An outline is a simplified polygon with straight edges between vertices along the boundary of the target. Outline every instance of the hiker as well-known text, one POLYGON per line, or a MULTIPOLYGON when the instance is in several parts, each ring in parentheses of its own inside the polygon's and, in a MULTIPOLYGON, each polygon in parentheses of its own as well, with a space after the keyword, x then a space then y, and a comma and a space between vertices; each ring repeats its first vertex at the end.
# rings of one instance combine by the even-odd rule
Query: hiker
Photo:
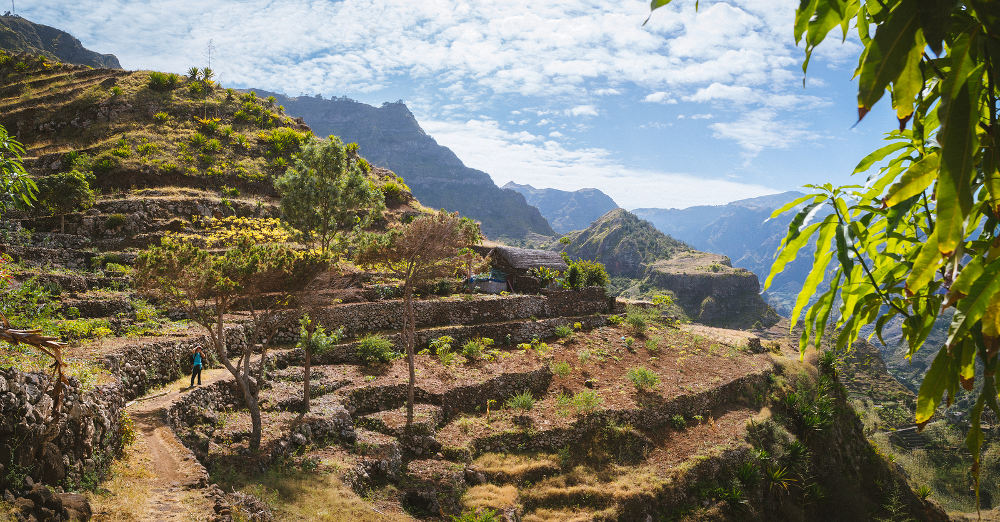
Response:
POLYGON ((203 364, 203 354, 201 346, 199 345, 193 349, 192 362, 191 384, 190 385, 192 388, 195 384, 195 378, 197 378, 199 386, 201 383, 201 372, 203 364))

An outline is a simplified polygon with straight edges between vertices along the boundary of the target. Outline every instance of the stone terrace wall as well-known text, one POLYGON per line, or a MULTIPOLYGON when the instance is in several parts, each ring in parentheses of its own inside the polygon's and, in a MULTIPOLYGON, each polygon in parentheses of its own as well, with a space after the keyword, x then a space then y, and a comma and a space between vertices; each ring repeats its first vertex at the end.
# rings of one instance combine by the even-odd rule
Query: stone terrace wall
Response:
MULTIPOLYGON (((118 379, 126 401, 130 401, 143 395, 152 389, 171 382, 185 375, 189 375, 191 368, 191 353, 194 346, 201 345, 208 357, 206 368, 212 367, 217 359, 212 350, 206 334, 174 340, 168 340, 130 345, 102 357, 101 365, 118 379)), ((241 353, 247 342, 242 326, 231 326, 226 329, 228 353, 241 353)))
POLYGON ((9 368, 0 370, 0 490, 20 490, 41 482, 52 485, 76 486, 83 480, 96 480, 121 446, 120 416, 126 401, 117 383, 100 387, 91 391, 82 391, 77 380, 73 377, 64 389, 57 422, 52 424, 54 404, 52 397, 46 393, 51 385, 48 375, 41 373, 25 373, 9 368))
MULTIPOLYGON (((438 299, 418 300, 414 301, 414 311, 417 328, 448 325, 470 325, 511 321, 533 317, 540 318, 566 317, 606 313, 609 309, 609 302, 603 287, 591 287, 580 291, 560 290, 547 291, 541 295, 518 295, 481 297, 469 300, 451 299, 438 299)), ((315 319, 326 328, 344 327, 346 336, 353 336, 368 332, 401 329, 404 305, 403 300, 392 300, 339 305, 323 309, 315 319)), ((297 327, 292 334, 298 335, 297 327)))
MULTIPOLYGON (((77 486, 83 481, 95 480, 104 473, 112 458, 121 448, 121 414, 127 402, 143 395, 154 388, 173 381, 190 372, 190 350, 196 343, 208 346, 205 336, 132 345, 102 357, 99 363, 118 380, 89 391, 82 390, 74 377, 63 391, 63 400, 56 423, 52 423, 54 402, 46 392, 50 389, 50 377, 43 373, 26 373, 13 369, 0 369, 0 491, 26 489, 36 482, 51 485, 77 486), (55 436, 45 443, 47 430, 55 436)), ((241 350, 246 341, 241 326, 226 329, 230 349, 241 350)))

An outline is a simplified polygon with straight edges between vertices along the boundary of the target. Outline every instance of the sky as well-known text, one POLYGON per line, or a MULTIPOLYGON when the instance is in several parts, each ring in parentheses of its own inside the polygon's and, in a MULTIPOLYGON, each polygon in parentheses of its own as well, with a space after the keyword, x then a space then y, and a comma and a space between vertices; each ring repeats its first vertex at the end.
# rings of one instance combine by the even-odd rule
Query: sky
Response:
POLYGON ((650 3, 630 0, 467 1, 453 0, 160 0, 20 0, 15 12, 33 21, 68 31, 94 51, 116 54, 125 69, 150 69, 177 72, 208 64, 208 49, 212 47, 211 65, 223 85, 241 88, 253 87, 296 95, 346 96, 372 105, 403 99, 426 132, 453 151, 469 166, 488 172, 499 186, 509 181, 567 190, 593 186, 609 194, 622 207, 676 208, 712 204, 796 189, 807 183, 864 183, 849 176, 857 162, 895 126, 894 114, 884 101, 856 126, 856 83, 851 79, 861 47, 853 33, 843 43, 836 33, 815 52, 807 76, 802 71, 803 48, 795 46, 791 27, 797 0, 750 0, 706 1, 678 0, 656 11, 644 27, 650 3))

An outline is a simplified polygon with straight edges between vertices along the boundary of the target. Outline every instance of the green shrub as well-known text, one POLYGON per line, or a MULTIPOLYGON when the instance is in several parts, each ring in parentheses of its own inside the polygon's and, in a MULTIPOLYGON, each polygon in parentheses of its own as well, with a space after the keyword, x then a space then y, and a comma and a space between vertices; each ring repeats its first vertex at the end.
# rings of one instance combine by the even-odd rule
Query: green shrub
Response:
POLYGON ((132 153, 130 145, 128 141, 125 137, 122 137, 116 142, 116 146, 112 149, 111 154, 118 157, 122 158, 126 158, 130 157, 132 153))
POLYGON ((223 197, 240 197, 240 192, 238 188, 232 187, 223 184, 220 191, 223 197))
POLYGON ((402 184, 395 181, 388 181, 379 187, 379 188, 383 195, 386 204, 403 201, 404 195, 410 189, 404 184, 402 184))
POLYGON ((630 330, 636 335, 641 336, 645 334, 648 324, 647 324, 645 315, 630 311, 625 318, 625 322, 630 330))
POLYGON ((221 143, 218 139, 212 138, 207 141, 203 147, 202 150, 208 153, 212 153, 219 152, 222 147, 221 143))
POLYGON ((686 421, 684 416, 680 414, 676 414, 671 417, 670 422, 675 429, 680 430, 686 428, 686 421))
POLYGON ((609 280, 609 277, 604 265, 599 262, 587 260, 578 260, 575 264, 582 273, 584 286, 606 286, 609 280))
POLYGON ((180 79, 178 75, 173 73, 163 73, 154 71, 149 74, 148 87, 153 90, 163 92, 174 89, 178 84, 180 79))
POLYGON ((464 511, 459 515, 451 517, 452 522, 500 522, 505 519, 492 509, 483 509, 481 510, 472 510, 464 511))
POLYGON ((393 343, 388 339, 383 336, 376 334, 370 334, 360 339, 357 345, 356 352, 359 358, 367 364, 387 363, 399 357, 399 355, 394 349, 393 343))
POLYGON ((533 408, 535 401, 534 397, 529 390, 524 390, 524 391, 509 398, 505 403, 508 408, 524 411, 528 411, 533 408))
POLYGON ((265 153, 271 157, 282 156, 292 154, 298 151, 308 138, 308 134, 300 132, 288 127, 280 127, 267 132, 262 132, 258 134, 258 138, 265 144, 265 153))
POLYGON ((598 394, 595 390, 582 390, 573 396, 572 403, 578 413, 594 411, 600 404, 601 400, 598 394))
POLYGON ((476 338, 466 342, 463 346, 461 354, 471 361, 480 359, 485 351, 489 349, 494 343, 493 339, 489 338, 476 338))
POLYGON ((642 391, 648 391, 655 387, 660 381, 659 376, 652 371, 644 367, 637 367, 630 370, 627 374, 627 378, 633 383, 637 390, 642 391))
POLYGON ((109 91, 112 97, 117 97, 122 95, 123 93, 122 89, 118 86, 113 86, 109 91))
POLYGON ((136 151, 142 156, 147 157, 156 154, 159 150, 159 146, 154 143, 150 143, 146 142, 148 143, 143 143, 137 146, 136 151))
POLYGON ((545 267, 537 267, 531 269, 529 272, 531 276, 538 279, 542 288, 546 288, 547 287, 560 276, 560 272, 556 270, 545 267))
POLYGON ((649 353, 654 354, 659 351, 659 340, 657 339, 651 338, 646 340, 645 345, 646 349, 649 353))
POLYGON ((121 159, 109 152, 103 152, 96 157, 93 162, 92 167, 94 173, 100 175, 109 173, 120 168, 121 166, 121 159))
POLYGON ((608 322, 613 325, 618 326, 616 325, 621 325, 623 322, 623 318, 618 315, 611 315, 607 317, 608 322))
POLYGON ((565 361, 559 361, 551 364, 551 369, 554 374, 559 377, 567 377, 571 372, 571 367, 569 363, 565 361))
POLYGON ((571 337, 574 333, 573 328, 567 325, 561 325, 555 328, 555 334, 556 336, 563 339, 571 337))
POLYGON ((565 274, 563 285, 566 288, 574 290, 580 290, 584 284, 584 276, 578 265, 575 263, 570 265, 565 274))
POLYGON ((191 136, 188 141, 193 148, 198 150, 203 149, 208 142, 208 138, 200 132, 191 136))
POLYGON ((195 96, 203 96, 206 92, 206 86, 203 82, 199 81, 192 81, 188 83, 188 91, 190 95, 195 96))
MULTIPOLYGON (((331 352, 340 342, 343 338, 344 328, 342 327, 332 331, 328 331, 322 326, 317 325, 310 338, 307 328, 309 320, 307 315, 300 320, 300 333, 298 342, 296 346, 303 349, 309 348, 310 353, 316 354, 323 354, 331 352)), ((386 360, 377 359, 377 362, 387 362, 395 358, 396 354, 392 352, 390 346, 390 352, 393 356, 386 360)))
POLYGON ((128 222, 128 217, 124 214, 119 213, 117 214, 112 214, 104 219, 104 226, 105 230, 113 228, 117 228, 123 225, 128 222))
POLYGON ((170 116, 165 112, 160 111, 153 115, 153 119, 155 123, 160 125, 165 124, 170 121, 170 116))
POLYGON ((442 336, 433 340, 429 343, 429 347, 442 364, 446 366, 450 365, 454 360, 455 355, 452 351, 452 343, 454 343, 454 339, 450 336, 442 336))

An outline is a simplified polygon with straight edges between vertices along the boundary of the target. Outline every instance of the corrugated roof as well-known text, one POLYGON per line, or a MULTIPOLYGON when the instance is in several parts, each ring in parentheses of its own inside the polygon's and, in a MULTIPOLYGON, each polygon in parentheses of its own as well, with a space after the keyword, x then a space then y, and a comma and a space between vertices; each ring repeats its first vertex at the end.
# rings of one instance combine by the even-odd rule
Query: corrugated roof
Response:
POLYGON ((506 263, 515 268, 525 270, 538 267, 544 267, 560 271, 565 270, 569 267, 557 252, 545 250, 540 250, 528 249, 505 246, 498 246, 493 249, 493 254, 501 257, 506 263))

